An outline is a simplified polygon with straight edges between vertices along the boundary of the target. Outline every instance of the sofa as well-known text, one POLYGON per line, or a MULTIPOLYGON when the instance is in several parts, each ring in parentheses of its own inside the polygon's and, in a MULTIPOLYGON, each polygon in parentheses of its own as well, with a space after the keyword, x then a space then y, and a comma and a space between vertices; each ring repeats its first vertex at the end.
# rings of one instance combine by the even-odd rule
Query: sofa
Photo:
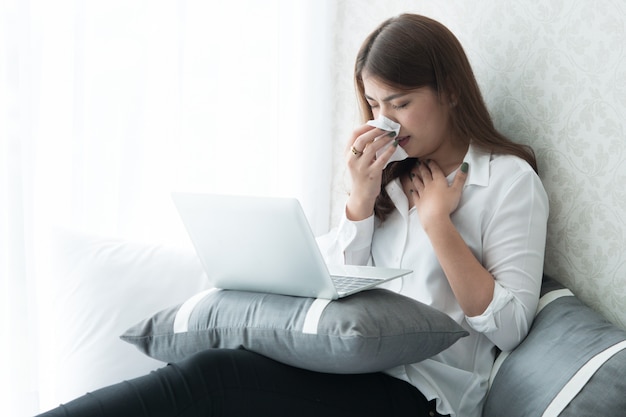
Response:
MULTIPOLYGON (((325 313, 312 321, 310 313, 286 323, 276 322, 288 309, 313 311, 314 300, 269 298, 256 295, 215 291, 192 250, 64 231, 54 235, 51 246, 52 256, 46 273, 48 282, 42 302, 39 361, 41 366, 40 409, 44 411, 92 390, 146 373, 213 343, 206 314, 215 314, 216 305, 221 304, 221 316, 236 330, 237 336, 208 347, 240 347, 256 350, 278 360, 325 372, 368 372, 427 357, 444 349, 464 335, 461 328, 442 314, 383 290, 374 290, 365 295, 369 305, 387 305, 394 316, 411 316, 400 324, 377 311, 361 315, 361 301, 357 296, 342 304, 334 301, 317 308, 325 313), (253 326, 237 316, 237 307, 259 302, 253 326), (343 352, 328 343, 341 331, 343 352), (376 332, 385 333, 375 350, 368 342, 376 332), (324 360, 329 349, 337 353, 337 360, 324 360), (267 329, 251 336, 250 327, 267 329), (375 323, 363 317, 382 317, 375 323), (223 305, 228 305, 232 310, 224 314, 223 305)), ((526 339, 513 352, 501 352, 496 360, 483 413, 485 417, 545 416, 626 416, 626 331, 612 324, 582 302, 555 278, 545 276, 542 287, 542 295, 535 321, 526 339)))

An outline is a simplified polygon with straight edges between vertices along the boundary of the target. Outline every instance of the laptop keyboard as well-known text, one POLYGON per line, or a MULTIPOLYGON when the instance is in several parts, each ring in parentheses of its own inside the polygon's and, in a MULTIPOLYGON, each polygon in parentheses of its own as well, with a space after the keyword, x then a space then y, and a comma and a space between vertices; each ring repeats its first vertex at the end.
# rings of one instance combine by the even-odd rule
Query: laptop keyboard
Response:
POLYGON ((381 281, 380 279, 372 278, 366 278, 343 276, 333 276, 332 279, 338 293, 344 293, 370 285, 375 284, 381 281))

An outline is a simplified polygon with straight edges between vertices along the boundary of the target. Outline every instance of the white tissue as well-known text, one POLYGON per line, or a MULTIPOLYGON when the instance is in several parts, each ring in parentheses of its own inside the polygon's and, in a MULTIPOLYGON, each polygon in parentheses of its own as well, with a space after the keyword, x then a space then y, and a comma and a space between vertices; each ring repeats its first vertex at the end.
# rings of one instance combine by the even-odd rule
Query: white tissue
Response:
POLYGON ((387 131, 394 131, 398 136, 401 126, 399 123, 395 122, 381 114, 377 119, 368 121, 367 124, 374 127, 387 131))
MULTIPOLYGON (((389 119, 381 114, 377 119, 368 121, 367 124, 374 127, 390 132, 392 131, 396 133, 396 137, 398 137, 401 126, 400 124, 389 119)), ((404 150, 401 146, 397 146, 395 151, 390 158, 385 166, 392 162, 406 159, 409 156, 404 150)), ((393 141, 386 145, 378 151, 377 151, 376 155, 377 159, 388 147, 393 145, 393 141)))

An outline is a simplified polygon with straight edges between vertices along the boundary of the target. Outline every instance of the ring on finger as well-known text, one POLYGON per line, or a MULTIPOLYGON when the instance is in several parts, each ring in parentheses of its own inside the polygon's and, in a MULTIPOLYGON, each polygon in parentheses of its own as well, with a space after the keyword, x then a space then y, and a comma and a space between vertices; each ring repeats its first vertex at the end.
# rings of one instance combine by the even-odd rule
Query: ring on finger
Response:
POLYGON ((363 153, 363 151, 359 151, 353 146, 351 149, 351 151, 354 155, 358 157, 362 155, 363 153))

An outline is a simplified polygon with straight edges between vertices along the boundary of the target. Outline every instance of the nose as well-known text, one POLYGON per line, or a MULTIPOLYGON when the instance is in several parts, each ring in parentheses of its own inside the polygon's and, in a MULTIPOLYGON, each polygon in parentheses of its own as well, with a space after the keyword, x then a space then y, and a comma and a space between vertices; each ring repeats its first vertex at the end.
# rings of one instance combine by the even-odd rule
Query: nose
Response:
POLYGON ((397 112, 390 103, 382 103, 380 107, 376 108, 376 109, 379 115, 381 114, 397 123, 397 112))

